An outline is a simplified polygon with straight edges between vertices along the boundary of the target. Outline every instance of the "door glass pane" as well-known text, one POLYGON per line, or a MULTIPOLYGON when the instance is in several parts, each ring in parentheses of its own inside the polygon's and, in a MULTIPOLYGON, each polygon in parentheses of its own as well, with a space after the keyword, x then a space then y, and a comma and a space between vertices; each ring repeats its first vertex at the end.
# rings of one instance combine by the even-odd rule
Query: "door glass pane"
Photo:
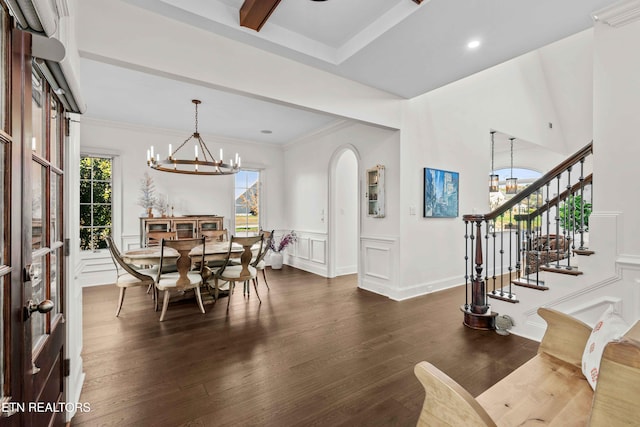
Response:
POLYGON ((46 230, 43 226, 42 222, 45 217, 46 199, 44 192, 46 187, 44 181, 46 177, 45 173, 43 173, 43 166, 34 161, 32 164, 32 250, 36 250, 47 246, 46 235, 46 230))
POLYGON ((44 100, 43 79, 35 73, 35 68, 32 75, 32 134, 32 150, 41 157, 44 157, 43 136, 43 104, 44 100))
MULTIPOLYGON (((9 81, 9 68, 6 61, 8 49, 8 17, 4 7, 0 7, 0 128, 6 131, 8 127, 8 110, 7 105, 9 81)), ((5 252, 6 248, 5 235, 9 233, 7 229, 8 225, 7 222, 9 206, 5 199, 7 195, 5 188, 6 183, 4 179, 8 164, 6 163, 9 144, 0 141, 0 265, 7 265, 7 261, 5 252)), ((10 280, 9 275, 0 276, 0 398, 5 397, 5 356, 7 353, 5 338, 5 313, 4 308, 9 296, 4 292, 10 288, 10 280)))
POLYGON ((52 99, 51 101, 50 118, 50 163, 56 167, 60 167, 60 151, 61 147, 60 142, 60 126, 61 122, 60 117, 60 108, 59 104, 56 100, 52 99))
POLYGON ((56 173, 52 172, 51 175, 50 210, 50 235, 52 244, 57 241, 61 241, 61 210, 60 212, 61 205, 59 200, 60 196, 59 192, 61 188, 61 176, 56 173))
POLYGON ((51 252, 50 257, 50 266, 51 270, 50 279, 50 294, 49 299, 54 303, 54 307, 51 312, 53 317, 54 314, 60 313, 59 300, 60 302, 60 287, 59 283, 58 276, 62 272, 61 268, 62 256, 62 248, 58 248, 58 249, 51 252))
MULTIPOLYGON (((46 275, 46 265, 45 260, 46 256, 33 257, 31 269, 32 300, 37 303, 46 300, 46 295, 45 283, 46 275)), ((35 348, 44 337, 46 329, 45 330, 46 315, 42 315, 38 313, 34 313, 31 317, 32 337, 32 349, 35 348)))
POLYGON ((4 8, 0 8, 0 123, 1 129, 6 131, 8 126, 7 91, 4 89, 8 87, 9 68, 7 65, 8 34, 7 14, 4 8))
POLYGON ((5 199, 6 195, 5 188, 5 181, 4 179, 5 175, 8 144, 0 142, 0 265, 6 264, 5 257, 5 211, 7 207, 5 199))

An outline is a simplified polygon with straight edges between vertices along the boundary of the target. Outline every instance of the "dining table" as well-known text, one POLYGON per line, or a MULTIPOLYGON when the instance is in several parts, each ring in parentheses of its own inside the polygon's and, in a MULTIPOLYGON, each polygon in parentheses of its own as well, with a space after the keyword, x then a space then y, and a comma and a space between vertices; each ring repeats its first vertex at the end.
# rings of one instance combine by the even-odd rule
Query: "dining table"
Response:
MULTIPOLYGON (((128 250, 122 253, 122 257, 126 263, 136 265, 159 265, 161 256, 161 246, 148 247, 128 250)), ((204 255, 205 261, 209 261, 224 260, 229 250, 229 242, 206 242, 204 248, 204 255)), ((173 263, 178 259, 178 253, 174 248, 165 247, 164 252, 165 262, 169 259, 173 259, 173 263)), ((243 247, 238 244, 232 244, 230 258, 239 258, 243 251, 243 247)), ((202 256, 202 246, 198 245, 192 249, 189 255, 194 258, 202 256)))
MULTIPOLYGON (((125 262, 132 265, 148 267, 160 265, 162 246, 153 246, 151 247, 139 248, 128 250, 122 253, 122 257, 125 262)), ((224 261, 229 251, 230 242, 205 242, 204 249, 204 256, 205 262, 214 261, 224 261)), ((169 247, 164 247, 164 265, 175 265, 179 256, 178 251, 169 247)), ((231 247, 231 251, 230 258, 240 258, 243 252, 243 246, 234 242, 231 247)), ((195 259, 200 259, 203 250, 200 244, 190 251, 189 256, 195 259)), ((259 250, 259 244, 256 247, 252 247, 252 251, 255 255, 259 250)), ((190 293, 184 297, 187 298, 192 294, 190 293)), ((154 291, 154 299, 157 298, 154 291)))

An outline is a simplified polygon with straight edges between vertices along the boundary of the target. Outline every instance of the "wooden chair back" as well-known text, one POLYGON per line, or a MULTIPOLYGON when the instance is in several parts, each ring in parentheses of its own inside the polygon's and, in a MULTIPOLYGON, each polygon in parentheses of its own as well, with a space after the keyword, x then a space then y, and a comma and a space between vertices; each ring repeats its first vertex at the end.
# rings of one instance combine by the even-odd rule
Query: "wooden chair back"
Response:
POLYGON ((269 250, 273 239, 274 234, 274 230, 270 231, 263 231, 262 233, 264 240, 260 251, 257 256, 251 264, 254 266, 258 265, 265 257, 269 250))
POLYGON ((206 229, 200 231, 200 235, 205 238, 207 242, 224 242, 228 241, 228 233, 226 229, 222 230, 210 230, 206 229))
MULTIPOLYGON (((162 274, 163 267, 168 261, 169 256, 165 256, 165 248, 171 248, 178 252, 179 256, 175 262, 179 277, 176 288, 190 285, 190 281, 187 277, 187 273, 192 270, 193 265, 198 266, 198 271, 201 275, 204 269, 205 237, 190 239, 169 240, 161 239, 161 249, 160 266, 158 276, 158 282, 162 274), (189 255, 192 249, 199 245, 203 247, 200 255, 193 257, 189 255)), ((176 259, 171 256, 171 260, 176 259)))
POLYGON ((120 252, 116 246, 111 236, 107 236, 105 240, 110 253, 117 272, 117 277, 119 277, 126 273, 127 273, 140 280, 146 282, 153 279, 149 276, 139 272, 132 267, 124 261, 122 257, 120 252))
POLYGON ((224 265, 218 272, 219 275, 224 276, 224 270, 229 264, 229 260, 231 259, 232 251, 234 244, 242 245, 243 251, 240 258, 242 269, 239 277, 233 279, 236 281, 246 281, 250 280, 254 277, 250 272, 249 267, 253 258, 252 247, 259 243, 258 254, 262 251, 264 236, 261 234, 257 236, 247 237, 241 237, 231 236, 228 253, 224 265))
POLYGON ((174 240, 176 237, 176 231, 149 231, 146 236, 148 241, 146 242, 148 247, 152 246, 156 246, 160 245, 162 239, 169 240, 174 240))

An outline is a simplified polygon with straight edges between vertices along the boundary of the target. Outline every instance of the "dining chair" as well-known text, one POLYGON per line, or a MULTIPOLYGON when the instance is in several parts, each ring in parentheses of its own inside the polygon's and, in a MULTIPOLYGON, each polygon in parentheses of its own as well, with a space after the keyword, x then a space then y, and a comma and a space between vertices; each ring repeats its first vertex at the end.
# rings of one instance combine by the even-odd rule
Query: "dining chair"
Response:
MULTIPOLYGON (((251 265, 255 267, 257 271, 261 271, 266 285, 268 290, 270 290, 267 280, 266 273, 266 262, 264 259, 270 248, 273 238, 274 230, 270 231, 263 231, 262 234, 265 240, 264 241, 260 252, 252 261, 251 265)), ((258 280, 258 276, 256 275, 255 281, 257 286, 258 280)))
POLYGON ((159 246, 162 239, 169 240, 173 240, 177 237, 175 231, 148 231, 146 236, 147 238, 147 247, 159 246))
POLYGON ((214 242, 224 242, 228 241, 228 233, 226 229, 220 230, 209 230, 205 229, 200 231, 200 236, 204 236, 207 242, 211 241, 214 242))
POLYGON ((257 275, 257 270, 251 263, 253 256, 252 247, 259 243, 259 252, 261 252, 264 241, 264 237, 261 233, 260 235, 251 237, 241 237, 231 236, 229 244, 229 250, 226 256, 224 264, 220 268, 213 272, 212 276, 208 281, 209 286, 213 280, 214 288, 214 301, 217 301, 220 289, 219 282, 229 282, 227 309, 228 312, 231 296, 236 282, 243 282, 245 294, 249 294, 249 281, 254 281, 254 287, 258 298, 261 303, 256 284, 254 280, 257 275), (231 263, 234 244, 243 246, 243 251, 240 258, 240 265, 235 265, 231 263))
MULTIPOLYGON (((160 264, 155 285, 156 291, 163 291, 163 305, 159 321, 163 321, 167 311, 171 292, 180 292, 191 289, 194 289, 198 306, 201 312, 205 313, 201 297, 200 287, 203 283, 202 276, 204 269, 204 249, 205 239, 203 238, 172 240, 162 239, 161 244, 160 264), (173 263, 174 261, 177 269, 177 272, 162 273, 164 263, 173 263), (202 246, 202 250, 201 255, 192 258, 189 254, 193 248, 200 245, 202 246), (178 252, 179 256, 175 260, 175 251, 172 255, 167 249, 169 248, 178 252), (192 265, 199 265, 198 270, 192 270, 192 265)), ((159 296, 157 294, 155 297, 157 312, 159 296)))
POLYGON ((154 282, 154 278, 137 270, 125 262, 122 257, 111 236, 107 236, 105 240, 113 261, 116 268, 117 276, 115 284, 120 289, 116 313, 116 317, 118 317, 122 307, 125 295, 126 289, 130 287, 139 286, 153 286, 154 282))

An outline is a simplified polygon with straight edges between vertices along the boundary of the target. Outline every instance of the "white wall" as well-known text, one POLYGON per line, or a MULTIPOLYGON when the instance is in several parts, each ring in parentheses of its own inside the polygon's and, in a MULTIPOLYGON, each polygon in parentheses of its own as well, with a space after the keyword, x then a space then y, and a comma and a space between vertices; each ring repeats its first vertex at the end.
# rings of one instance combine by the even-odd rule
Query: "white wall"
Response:
POLYGON ((640 201, 637 196, 635 178, 640 156, 640 121, 638 117, 640 106, 640 58, 637 52, 637 42, 640 38, 640 21, 616 28, 601 23, 595 25, 594 88, 595 107, 594 112, 594 150, 597 154, 594 158, 594 174, 598 175, 598 180, 594 185, 594 205, 596 209, 606 206, 606 210, 624 213, 622 226, 625 232, 620 250, 624 254, 640 255, 640 223, 637 218, 640 207, 640 201))
MULTIPOLYGON (((635 13, 635 21, 619 27, 613 27, 601 22, 595 23, 594 64, 594 153, 594 176, 598 177, 594 185, 594 212, 590 221, 590 241, 599 242, 603 250, 611 246, 615 251, 609 259, 615 261, 618 279, 629 294, 619 294, 622 298, 622 312, 626 319, 632 321, 640 319, 640 224, 637 219, 640 208, 635 181, 640 151, 638 140, 640 133, 640 122, 637 115, 640 107, 640 57, 637 53, 637 42, 640 38, 640 21, 635 13), (596 227, 597 222, 609 219, 615 223, 615 227, 607 228, 596 227)), ((624 8, 628 3, 623 2, 618 12, 622 16, 628 16, 624 8)))
MULTIPOLYGON (((402 272, 398 298, 404 298, 464 283, 464 226, 460 217, 464 214, 488 212, 487 177, 490 166, 490 128, 527 140, 549 150, 550 154, 546 158, 527 156, 514 158, 514 165, 545 171, 556 164, 547 162, 557 153, 558 162, 590 141, 567 141, 549 89, 549 83, 554 77, 546 72, 541 60, 543 53, 536 51, 408 101, 405 110, 401 144, 401 229, 402 255, 400 268, 402 272), (460 216, 452 219, 435 219, 421 218, 423 167, 429 167, 460 172, 460 216), (418 214, 412 217, 408 213, 413 207, 418 214), (551 130, 548 126, 549 121, 556 124, 551 130)), ((575 42, 582 47, 582 39, 591 35, 586 31, 581 36, 560 42, 570 52, 575 42)), ((585 73, 587 77, 575 77, 588 82, 589 69, 575 69, 576 74, 585 73)), ((587 120, 583 125, 588 135, 592 123, 587 120)), ((580 89, 589 95, 591 87, 586 85, 580 89)))
POLYGON ((399 133, 385 129, 352 122, 346 122, 291 144, 285 151, 285 184, 284 188, 288 228, 294 229, 299 235, 298 241, 287 262, 292 265, 323 275, 328 275, 328 234, 329 184, 330 162, 335 152, 348 144, 357 150, 360 160, 360 169, 358 174, 360 203, 361 237, 382 236, 396 240, 399 230, 399 133), (366 169, 381 163, 386 166, 387 214, 385 218, 371 218, 366 216, 364 200, 365 194, 362 183, 366 169))
MULTIPOLYGON (((140 194, 140 182, 146 171, 154 179, 156 194, 166 194, 174 208, 174 215, 200 214, 205 215, 215 214, 225 217, 225 227, 231 230, 234 207, 234 176, 194 176, 168 173, 152 170, 146 166, 146 151, 153 143, 156 152, 165 153, 170 143, 175 146, 189 136, 189 131, 179 131, 148 128, 120 123, 83 119, 81 133, 81 149, 83 153, 112 153, 118 157, 120 176, 114 178, 115 182, 120 182, 119 190, 122 197, 121 210, 114 213, 121 218, 120 226, 113 229, 121 231, 121 235, 114 235, 116 241, 125 249, 137 246, 139 242, 140 218, 145 210, 136 203, 140 194)), ((282 147, 221 138, 202 134, 202 138, 214 153, 221 147, 227 153, 239 152, 243 160, 243 167, 261 169, 263 183, 262 204, 264 214, 262 218, 264 229, 276 229, 285 227, 283 192, 283 154, 282 147)), ((107 253, 85 254, 85 265, 82 269, 83 284, 111 283, 113 275, 104 274, 113 267, 107 253), (91 271, 91 277, 86 276, 91 271)))
POLYGON ((359 250, 358 239, 358 162, 354 153, 346 149, 338 159, 335 170, 336 189, 335 202, 331 207, 336 221, 336 250, 335 263, 336 275, 357 273, 358 248, 359 250))

